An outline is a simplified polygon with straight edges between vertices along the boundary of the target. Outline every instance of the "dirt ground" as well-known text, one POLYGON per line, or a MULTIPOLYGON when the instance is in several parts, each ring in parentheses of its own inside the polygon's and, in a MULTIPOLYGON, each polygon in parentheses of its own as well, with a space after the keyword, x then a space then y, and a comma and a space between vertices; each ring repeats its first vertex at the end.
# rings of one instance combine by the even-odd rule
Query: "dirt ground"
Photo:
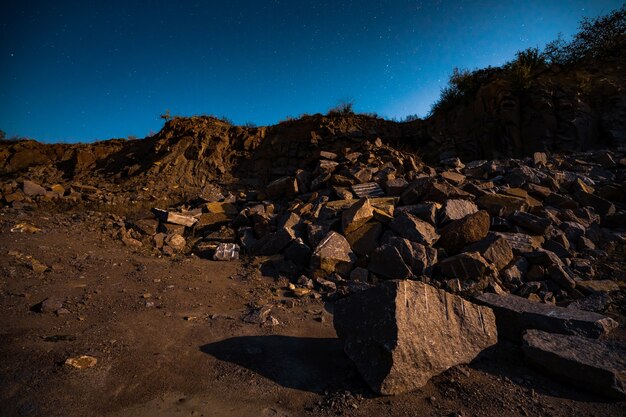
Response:
POLYGON ((363 416, 626 416, 626 402, 612 402, 554 381, 524 366, 517 346, 502 344, 472 364, 451 369, 415 392, 393 397, 378 397, 369 390, 341 350, 332 325, 332 305, 312 298, 295 299, 285 291, 287 282, 262 276, 252 263, 244 261, 220 263, 192 257, 160 258, 146 249, 133 249, 114 239, 104 225, 106 214, 59 214, 39 212, 4 212, 0 217, 0 416, 305 416, 330 415, 363 416), (253 306, 272 304, 272 314, 280 323, 274 326, 262 326, 241 320, 253 306), (75 369, 65 364, 66 358, 89 354, 97 359, 97 365, 87 369, 75 369), (38 304, 49 297, 63 300, 62 314, 38 312, 38 304), (11 232, 16 223, 28 223, 43 229, 35 233, 11 232), (45 273, 34 272, 29 255, 49 267, 45 273))

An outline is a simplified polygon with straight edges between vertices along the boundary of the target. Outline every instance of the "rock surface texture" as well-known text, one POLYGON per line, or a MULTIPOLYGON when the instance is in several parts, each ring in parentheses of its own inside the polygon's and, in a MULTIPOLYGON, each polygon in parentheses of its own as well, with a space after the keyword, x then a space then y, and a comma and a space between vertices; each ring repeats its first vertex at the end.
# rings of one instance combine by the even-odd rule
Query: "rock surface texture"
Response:
POLYGON ((575 385, 603 396, 619 400, 626 400, 626 345, 622 343, 590 339, 585 337, 553 334, 535 330, 528 330, 524 335, 522 349, 525 357, 528 362, 560 380, 566 383, 575 385))
POLYGON ((336 303, 334 317, 334 326, 347 354, 352 360, 365 380, 375 392, 382 394, 396 394, 409 391, 422 386, 432 377, 455 365, 470 362, 485 349, 495 344, 497 340, 495 317, 489 308, 476 305, 461 298, 420 282, 394 280, 385 282, 377 287, 355 294, 336 303))

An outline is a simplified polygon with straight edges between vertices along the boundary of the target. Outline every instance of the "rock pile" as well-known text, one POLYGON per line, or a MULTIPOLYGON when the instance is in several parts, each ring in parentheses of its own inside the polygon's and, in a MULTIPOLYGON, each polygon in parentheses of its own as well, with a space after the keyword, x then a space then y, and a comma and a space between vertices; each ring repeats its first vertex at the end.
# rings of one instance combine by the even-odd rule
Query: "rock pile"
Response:
MULTIPOLYGON (((114 236, 128 246, 168 256, 194 255, 224 262, 244 256, 259 257, 264 273, 288 278, 294 297, 324 297, 339 301, 335 324, 348 352, 374 390, 383 393, 400 392, 423 384, 429 377, 457 363, 467 362, 493 343, 496 333, 491 310, 462 300, 476 297, 477 303, 493 308, 501 336, 519 341, 529 339, 523 332, 535 329, 579 337, 602 337, 615 327, 615 322, 596 313, 575 311, 573 306, 602 313, 611 303, 611 294, 622 293, 625 286, 624 249, 626 245, 626 149, 605 150, 565 155, 538 153, 524 159, 462 161, 451 157, 432 167, 420 160, 416 154, 395 148, 372 135, 344 128, 336 140, 323 139, 314 131, 298 135, 297 140, 280 142, 280 130, 268 142, 259 131, 248 151, 258 156, 245 162, 234 160, 238 148, 226 151, 218 158, 196 148, 197 154, 168 154, 159 160, 151 154, 152 165, 126 182, 84 185, 74 179, 70 183, 34 181, 34 174, 6 180, 0 189, 0 199, 6 210, 19 210, 42 204, 76 201, 112 202, 116 197, 119 205, 140 202, 151 209, 125 216, 113 216, 114 236), (167 165, 181 178, 225 166, 201 169, 190 162, 201 157, 218 165, 226 154, 243 179, 217 185, 208 177, 185 180, 187 184, 201 184, 193 194, 182 194, 183 202, 171 205, 153 190, 177 189, 164 177, 157 182, 145 172, 160 173, 156 167, 167 165), (421 335, 415 309, 424 308, 440 321, 433 343, 463 352, 437 357, 406 335, 421 335), (373 327, 397 328, 397 333, 370 335, 355 325, 353 316, 375 300, 395 314, 365 320, 373 327), (370 370, 373 338, 385 345, 386 370, 375 366, 370 370), (287 163, 273 169, 267 158, 276 148, 278 160, 288 155, 287 163), (409 298, 399 302, 399 290, 409 298), (154 182, 139 184, 140 177, 154 182), (424 298, 436 301, 425 305, 424 298)), ((179 137, 171 146, 190 146, 195 142, 179 137)), ((166 149, 166 140, 159 138, 159 149, 166 149)))

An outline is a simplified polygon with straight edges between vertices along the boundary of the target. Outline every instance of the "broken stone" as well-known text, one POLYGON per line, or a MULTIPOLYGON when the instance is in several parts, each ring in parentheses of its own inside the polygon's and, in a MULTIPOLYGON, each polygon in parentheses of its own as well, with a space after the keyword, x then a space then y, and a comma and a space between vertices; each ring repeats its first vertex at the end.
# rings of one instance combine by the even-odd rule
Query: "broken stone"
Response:
POLYGON ((430 378, 456 365, 470 362, 485 349, 495 344, 497 340, 495 319, 491 309, 479 306, 420 282, 395 280, 385 282, 374 288, 356 293, 336 302, 334 313, 334 326, 348 356, 355 364, 359 372, 372 390, 379 394, 390 395, 407 392, 425 385, 430 378))
POLYGON ((389 224, 392 230, 402 237, 414 242, 428 244, 426 245, 431 245, 440 238, 432 225, 408 213, 403 213, 396 218, 389 224))
POLYGON ((322 240, 317 246, 314 251, 311 260, 311 268, 314 270, 320 270, 329 273, 337 272, 345 274, 348 274, 356 260, 356 256, 352 251, 349 242, 341 234, 331 231, 322 240))
POLYGON ((239 258, 240 249, 239 245, 232 243, 220 243, 217 247, 213 256, 213 260, 220 261, 228 261, 240 259, 239 258))
POLYGON ((500 194, 485 194, 477 199, 476 201, 479 207, 488 211, 493 216, 508 217, 516 211, 525 211, 528 207, 527 203, 521 198, 500 194))
POLYGON ((438 265, 442 274, 446 277, 451 278, 457 278, 462 280, 471 279, 480 280, 488 269, 488 262, 477 252, 470 252, 468 253, 462 253, 445 259, 439 262, 438 265))
POLYGON ((478 241, 486 237, 489 231, 490 223, 490 219, 489 215, 486 211, 482 210, 475 213, 468 215, 461 219, 453 222, 441 229, 438 244, 445 249, 448 254, 456 254, 465 246, 478 241))
POLYGON ((615 205, 609 201, 603 198, 591 193, 585 192, 581 190, 574 194, 574 198, 580 203, 586 206, 591 206, 596 210, 594 211, 604 217, 608 215, 613 215, 616 211, 615 205))
POLYGON ((412 277, 412 271, 405 263, 400 253, 397 248, 389 244, 385 244, 378 248, 373 252, 371 254, 368 268, 371 272, 387 279, 406 279, 412 277))
POLYGON ((373 182, 369 182, 371 183, 367 183, 352 185, 351 188, 354 194, 360 198, 367 197, 371 198, 376 197, 383 197, 385 194, 378 184, 373 182))
POLYGON ((182 225, 187 227, 191 227, 199 220, 192 216, 171 212, 163 210, 157 208, 153 208, 152 211, 157 218, 163 222, 165 222, 178 225, 182 225))
POLYGON ((507 240, 507 241, 513 250, 514 254, 521 254, 535 250, 539 248, 542 244, 544 240, 542 237, 536 237, 520 233, 493 232, 497 236, 502 237, 507 240))
POLYGON ((345 236, 353 250, 360 255, 367 255, 376 249, 380 235, 383 229, 381 223, 377 222, 369 222, 345 236))
POLYGON ((24 180, 23 187, 23 193, 27 196, 41 196, 46 195, 46 191, 44 187, 40 186, 40 185, 28 180, 24 180))
POLYGON ((400 196, 404 191, 408 185, 407 181, 402 178, 392 179, 387 181, 385 185, 386 185, 387 194, 390 196, 400 196))
POLYGON ((499 271, 505 267, 512 261, 514 257, 512 249, 507 240, 496 235, 490 235, 485 238, 464 248, 462 252, 479 252, 485 259, 493 264, 497 269, 499 271))
POLYGON ((541 370, 562 381, 613 399, 626 400, 626 345, 615 341, 600 341, 578 336, 554 334, 536 330, 528 330, 523 337, 522 350, 527 361, 541 370))
POLYGON ((373 216, 373 209, 367 198, 362 198, 342 213, 342 227, 345 235, 349 234, 367 223, 373 216))
POLYGON ((538 235, 544 235, 551 224, 550 220, 546 218, 542 218, 526 212, 515 211, 509 218, 516 224, 538 235))
POLYGON ((515 341, 521 340, 523 332, 528 329, 536 329, 554 333, 577 335, 594 338, 598 338, 605 335, 619 325, 614 320, 596 313, 568 308, 559 307, 551 304, 545 304, 531 301, 515 295, 501 295, 486 293, 476 297, 476 301, 493 309, 497 320, 499 336, 515 341))
POLYGON ((295 177, 284 177, 274 181, 267 185, 266 190, 267 197, 272 199, 276 199, 293 196, 298 193, 298 183, 295 177))
POLYGON ((252 254, 256 255, 267 256, 275 255, 281 252, 290 245, 290 244, 296 238, 293 230, 288 228, 284 228, 269 234, 258 240, 251 249, 252 254))
POLYGON ((478 210, 477 206, 472 201, 460 199, 448 199, 444 204, 441 213, 441 222, 445 223, 456 220, 459 220, 469 215, 477 212, 478 210))
POLYGON ((576 288, 587 294, 598 293, 607 293, 620 290, 619 285, 614 281, 606 279, 608 280, 596 280, 580 281, 576 282, 576 288))
POLYGON ((182 252, 184 250, 186 243, 186 241, 184 237, 178 234, 173 234, 166 237, 165 242, 168 245, 173 249, 178 252, 182 252))
POLYGON ((576 287, 576 283, 572 277, 570 276, 568 272, 564 270, 563 266, 559 265, 551 265, 548 269, 548 273, 552 281, 553 281, 563 288, 568 289, 573 289, 576 287))

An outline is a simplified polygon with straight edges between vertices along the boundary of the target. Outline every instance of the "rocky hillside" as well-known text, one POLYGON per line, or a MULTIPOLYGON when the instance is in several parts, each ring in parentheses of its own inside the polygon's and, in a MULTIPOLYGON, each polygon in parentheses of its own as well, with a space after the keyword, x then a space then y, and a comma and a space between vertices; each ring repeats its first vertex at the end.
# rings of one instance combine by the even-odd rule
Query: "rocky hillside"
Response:
POLYGON ((620 47, 613 53, 600 59, 586 59, 571 65, 536 65, 528 75, 508 74, 501 68, 478 71, 471 75, 477 78, 471 92, 447 106, 435 110, 429 118, 422 122, 415 122, 415 126, 420 132, 414 141, 432 159, 454 156, 467 160, 525 156, 537 151, 560 152, 580 151, 605 146, 618 146, 626 144, 626 42, 622 42, 620 47))

